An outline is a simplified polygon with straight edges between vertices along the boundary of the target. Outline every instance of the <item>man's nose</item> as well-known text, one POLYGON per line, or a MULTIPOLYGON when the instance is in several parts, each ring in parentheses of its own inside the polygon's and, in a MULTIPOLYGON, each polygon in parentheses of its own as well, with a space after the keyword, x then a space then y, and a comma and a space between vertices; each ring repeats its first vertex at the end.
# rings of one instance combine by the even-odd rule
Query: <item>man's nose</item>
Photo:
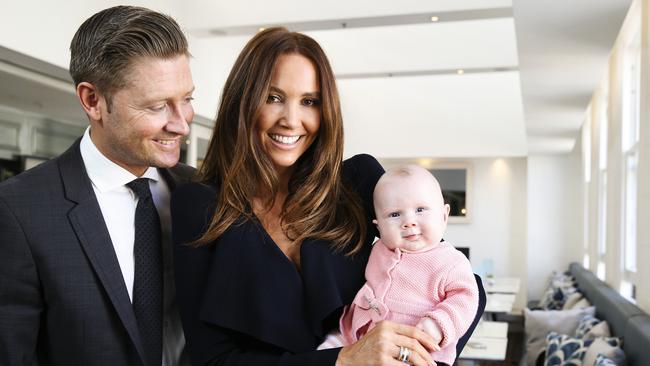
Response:
POLYGON ((189 134, 190 130, 189 125, 193 116, 193 110, 188 112, 189 111, 184 110, 182 106, 177 106, 170 110, 168 121, 166 128, 167 131, 180 135, 185 136, 189 134))

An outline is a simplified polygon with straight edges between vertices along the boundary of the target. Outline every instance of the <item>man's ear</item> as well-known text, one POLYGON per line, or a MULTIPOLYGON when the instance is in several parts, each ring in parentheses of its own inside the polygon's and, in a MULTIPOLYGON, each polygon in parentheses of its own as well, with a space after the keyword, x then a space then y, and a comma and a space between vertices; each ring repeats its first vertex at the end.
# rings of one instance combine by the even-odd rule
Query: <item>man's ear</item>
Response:
POLYGON ((79 101, 86 114, 87 114, 90 120, 96 122, 100 122, 102 118, 101 117, 101 104, 105 102, 104 98, 93 84, 86 82, 82 82, 77 85, 76 90, 76 94, 79 101))

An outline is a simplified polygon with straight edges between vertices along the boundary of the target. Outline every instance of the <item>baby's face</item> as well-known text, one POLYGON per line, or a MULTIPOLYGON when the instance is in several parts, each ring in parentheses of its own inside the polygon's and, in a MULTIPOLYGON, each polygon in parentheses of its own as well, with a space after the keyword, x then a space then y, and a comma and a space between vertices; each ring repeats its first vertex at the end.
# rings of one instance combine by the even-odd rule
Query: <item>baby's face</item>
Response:
POLYGON ((374 195, 376 219, 382 242, 391 249, 399 248, 406 252, 416 252, 430 249, 440 242, 446 229, 449 211, 449 205, 445 205, 442 196, 438 183, 429 173, 423 170, 422 172, 417 171, 408 176, 398 175, 386 176, 378 183, 374 195))

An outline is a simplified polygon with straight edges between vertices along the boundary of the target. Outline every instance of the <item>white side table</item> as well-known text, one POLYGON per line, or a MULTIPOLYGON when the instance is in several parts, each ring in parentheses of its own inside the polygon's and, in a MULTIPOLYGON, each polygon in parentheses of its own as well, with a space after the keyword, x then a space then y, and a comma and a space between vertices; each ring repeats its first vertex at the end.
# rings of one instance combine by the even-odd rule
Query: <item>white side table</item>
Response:
POLYGON ((487 293, 496 293, 517 294, 519 290, 521 282, 520 278, 512 277, 498 277, 496 278, 486 278, 484 281, 484 288, 487 293))
POLYGON ((508 340, 507 338, 508 326, 507 322, 480 321, 459 357, 460 359, 500 361, 505 360, 508 340))

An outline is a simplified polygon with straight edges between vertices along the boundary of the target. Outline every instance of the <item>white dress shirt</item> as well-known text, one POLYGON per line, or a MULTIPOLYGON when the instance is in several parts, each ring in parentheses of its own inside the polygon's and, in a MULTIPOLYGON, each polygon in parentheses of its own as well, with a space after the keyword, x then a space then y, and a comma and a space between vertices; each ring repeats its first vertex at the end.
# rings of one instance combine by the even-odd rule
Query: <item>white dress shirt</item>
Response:
MULTIPOLYGON (((80 152, 98 202, 116 254, 129 297, 133 301, 134 265, 134 241, 135 233, 134 220, 138 197, 125 185, 135 179, 139 178, 110 160, 100 152, 90 138, 90 127, 87 127, 80 144, 80 152)), ((157 169, 150 166, 141 177, 148 178, 153 200, 160 218, 163 250, 163 279, 164 283, 163 296, 164 305, 163 324, 163 366, 179 365, 187 356, 183 351, 185 343, 175 298, 175 292, 171 246, 171 221, 169 205, 170 191, 168 184, 161 178, 157 169)))

